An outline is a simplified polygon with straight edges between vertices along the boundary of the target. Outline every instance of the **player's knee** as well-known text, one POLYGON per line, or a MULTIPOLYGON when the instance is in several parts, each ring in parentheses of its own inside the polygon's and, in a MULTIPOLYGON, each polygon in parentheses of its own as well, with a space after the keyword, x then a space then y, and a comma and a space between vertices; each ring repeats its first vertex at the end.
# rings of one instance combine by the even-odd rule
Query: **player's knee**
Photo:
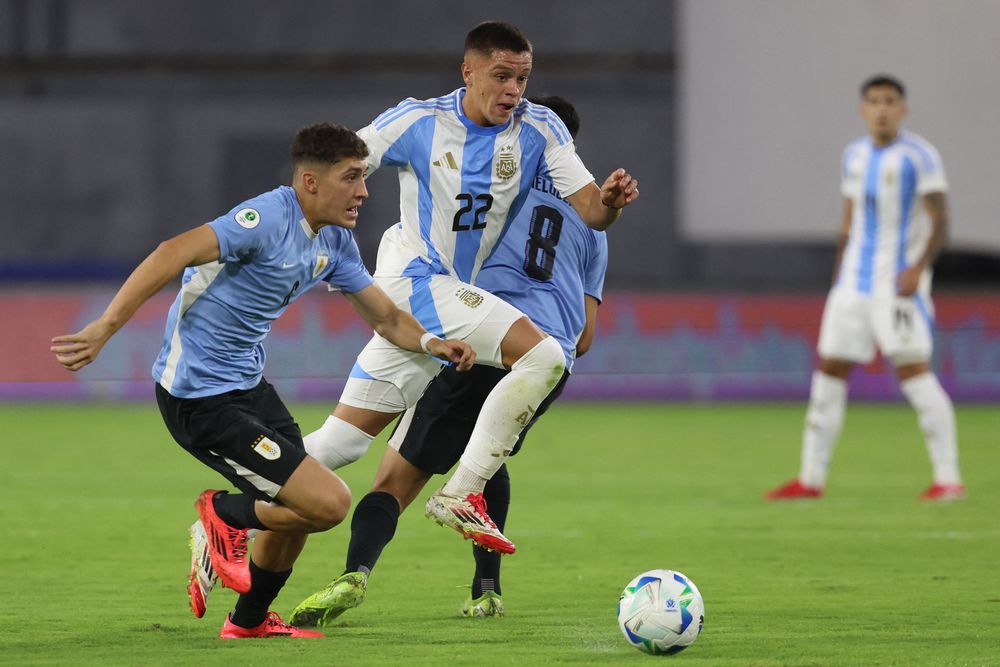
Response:
POLYGON ((304 439, 306 452, 330 469, 335 470, 358 459, 366 453, 373 439, 371 435, 338 417, 330 416, 320 429, 307 435, 304 439))
POLYGON ((352 498, 350 490, 342 480, 335 478, 335 483, 329 485, 308 510, 309 514, 306 518, 312 525, 314 532, 320 532, 328 530, 338 525, 344 521, 350 509, 352 498))
POLYGON ((525 371, 544 374, 548 385, 552 388, 557 384, 565 369, 565 356, 561 346, 554 337, 547 336, 519 358, 511 367, 511 371, 525 371))

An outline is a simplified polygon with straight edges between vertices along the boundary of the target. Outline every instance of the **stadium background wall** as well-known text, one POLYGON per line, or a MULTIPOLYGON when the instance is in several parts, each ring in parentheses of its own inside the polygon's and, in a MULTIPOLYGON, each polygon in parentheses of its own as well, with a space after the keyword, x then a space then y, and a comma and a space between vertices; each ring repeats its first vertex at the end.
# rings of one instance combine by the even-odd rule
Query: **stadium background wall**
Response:
MULTIPOLYGON (((666 294, 611 291, 601 307, 596 342, 590 354, 580 359, 565 394, 569 397, 608 400, 775 400, 806 399, 823 299, 821 295, 742 295, 666 294)), ((96 362, 76 375, 67 373, 53 361, 38 332, 74 331, 100 313, 113 293, 107 289, 73 291, 23 290, 0 296, 2 312, 18 312, 18 326, 0 326, 0 400, 150 399, 152 392, 150 369, 162 340, 165 314, 174 295, 163 293, 147 303, 107 345, 96 362)), ((297 300, 275 324, 267 343, 267 377, 290 399, 335 401, 361 347, 367 342, 371 332, 342 297, 316 289, 297 300)), ((937 298, 936 371, 947 390, 958 401, 1000 401, 1000 297, 971 294, 951 294, 937 298)), ((856 370, 851 380, 852 397, 873 400, 902 400, 893 375, 881 359, 856 370)))
MULTIPOLYGON (((417 3, 394 0, 373 4, 100 0, 0 0, 0 302, 25 308, 4 332, 0 371, 4 397, 123 395, 115 382, 143 379, 160 339, 164 306, 123 331, 125 359, 68 380, 47 356, 48 339, 87 314, 160 240, 215 217, 239 201, 288 180, 287 145, 298 126, 329 118, 357 128, 406 96, 436 96, 456 88, 462 36, 470 26, 489 17, 515 22, 535 41, 536 63, 528 94, 558 93, 574 101, 584 120, 578 150, 598 177, 623 164, 641 178, 643 197, 614 230, 600 339, 573 382, 575 395, 640 395, 650 398, 804 397, 822 297, 828 284, 839 208, 837 169, 841 147, 863 130, 854 110, 857 82, 874 71, 891 70, 909 83, 913 127, 939 146, 952 184, 953 242, 936 267, 940 311, 938 366, 957 399, 985 399, 997 392, 996 301, 1000 288, 1000 235, 995 234, 1000 190, 992 186, 1000 132, 990 114, 1000 103, 991 68, 1000 55, 991 27, 1000 24, 1000 3, 882 0, 877 3, 824 3, 819 1, 623 0, 614 6, 622 21, 608 21, 606 2, 509 0, 496 14, 457 0, 417 3), (684 324, 695 312, 709 315, 700 325, 684 324), (976 354, 966 367, 953 360, 976 354)), ((300 325, 293 321, 276 327, 269 369, 303 396, 334 393, 342 356, 352 358, 368 334, 359 330, 324 332, 311 366, 280 338, 300 325), (331 376, 297 375, 292 369, 330 368, 331 376)), ((374 175, 357 235, 365 260, 372 266, 381 231, 398 218, 396 178, 386 169, 374 175)), ((898 392, 881 370, 857 374, 855 396, 892 399, 898 392)), ((357 321, 308 299, 302 313, 326 313, 330 324, 357 321)))

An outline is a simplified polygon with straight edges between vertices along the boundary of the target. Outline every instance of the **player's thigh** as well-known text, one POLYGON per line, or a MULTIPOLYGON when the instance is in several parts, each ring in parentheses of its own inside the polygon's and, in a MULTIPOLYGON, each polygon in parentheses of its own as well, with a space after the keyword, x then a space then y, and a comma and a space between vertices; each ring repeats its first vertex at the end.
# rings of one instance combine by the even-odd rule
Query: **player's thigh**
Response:
POLYGON ((830 293, 826 301, 821 322, 818 349, 819 356, 825 359, 835 359, 859 363, 868 363, 875 358, 875 340, 870 321, 870 311, 871 298, 848 291, 834 288, 830 293))
POLYGON ((388 442, 407 462, 431 474, 443 474, 449 471, 461 456, 469 440, 484 401, 495 386, 507 373, 501 369, 478 365, 465 372, 459 372, 450 367, 445 368, 429 385, 415 406, 410 407, 397 424, 388 442))
POLYGON ((358 356, 357 360, 351 371, 340 399, 340 403, 351 407, 385 413, 397 414, 414 405, 432 378, 441 370, 442 363, 425 354, 409 351, 398 347, 376 333, 358 356))
POLYGON ((157 384, 157 398, 163 418, 176 441, 195 457, 224 476, 235 486, 246 493, 265 500, 273 500, 306 456, 301 437, 296 437, 297 427, 292 428, 294 421, 272 387, 263 381, 251 390, 229 392, 216 396, 193 399, 181 399, 174 397, 157 384), (262 414, 275 420, 271 423, 262 418, 262 414))
POLYGON ((878 345, 883 355, 897 367, 927 362, 931 357, 933 346, 932 325, 933 313, 932 306, 928 297, 920 295, 911 297, 890 296, 878 299, 873 310, 873 326, 878 345))
POLYGON ((380 279, 379 283, 397 304, 409 310, 427 330, 447 338, 464 340, 472 346, 477 355, 477 363, 498 367, 502 367, 500 347, 503 339, 514 324, 525 316, 522 312, 491 293, 450 276, 440 274, 413 278, 380 279))

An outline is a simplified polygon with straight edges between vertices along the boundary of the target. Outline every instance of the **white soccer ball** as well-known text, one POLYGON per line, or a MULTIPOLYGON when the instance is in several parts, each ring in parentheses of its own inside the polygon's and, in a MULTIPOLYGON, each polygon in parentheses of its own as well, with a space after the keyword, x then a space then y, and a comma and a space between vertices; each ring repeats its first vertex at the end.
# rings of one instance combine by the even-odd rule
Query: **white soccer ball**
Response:
POLYGON ((698 589, 688 577, 676 571, 657 569, 640 574, 627 585, 621 595, 618 606, 618 619, 620 628, 630 644, 643 651, 652 654, 671 654, 679 652, 691 645, 701 633, 704 619, 704 602, 698 589))

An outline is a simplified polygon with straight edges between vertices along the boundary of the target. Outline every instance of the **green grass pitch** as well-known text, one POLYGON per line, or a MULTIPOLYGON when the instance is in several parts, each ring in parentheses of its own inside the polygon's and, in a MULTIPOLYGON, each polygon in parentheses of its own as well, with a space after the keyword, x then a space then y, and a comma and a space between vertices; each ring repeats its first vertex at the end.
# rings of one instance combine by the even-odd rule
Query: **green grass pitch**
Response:
MULTIPOLYGON (((650 664, 657 659, 696 665, 1000 665, 1000 413, 995 406, 962 406, 958 410, 963 470, 970 493, 968 500, 944 505, 920 504, 915 497, 929 482, 929 466, 915 418, 905 405, 851 405, 825 499, 815 502, 769 505, 760 494, 796 473, 804 405, 562 404, 536 426, 522 454, 512 460, 513 500, 507 532, 520 550, 504 560, 504 619, 464 619, 457 614, 473 571, 469 543, 422 517, 423 495, 405 516, 371 579, 366 604, 340 617, 326 640, 220 642, 217 632, 236 596, 218 588, 202 621, 190 615, 184 589, 188 566, 187 533, 197 492, 223 482, 172 443, 153 405, 0 406, 3 440, 0 482, 5 492, 0 607, 0 664, 201 665, 213 664, 354 665, 650 664), (616 626, 615 609, 620 590, 633 576, 653 567, 679 569, 698 583, 706 602, 703 636, 688 650, 671 658, 648 657, 627 645, 616 626)), ((349 531, 346 524, 311 540, 274 608, 284 615, 303 597, 341 572, 349 531)), ((383 446, 381 437, 365 459, 342 471, 357 500, 366 492, 383 446)), ((321 422, 329 406, 305 405, 292 408, 306 431, 321 422)))

